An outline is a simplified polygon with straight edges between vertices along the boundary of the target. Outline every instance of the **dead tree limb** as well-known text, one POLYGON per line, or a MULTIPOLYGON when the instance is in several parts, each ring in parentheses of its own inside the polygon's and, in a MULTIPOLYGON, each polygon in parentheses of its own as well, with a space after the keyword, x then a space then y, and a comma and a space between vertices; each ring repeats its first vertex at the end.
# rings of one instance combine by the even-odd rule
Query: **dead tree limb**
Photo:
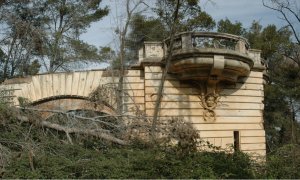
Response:
POLYGON ((300 39, 299 34, 297 28, 298 25, 299 27, 300 19, 299 8, 297 8, 296 0, 295 2, 294 0, 295 5, 294 6, 295 7, 293 10, 293 6, 290 3, 290 1, 281 2, 281 1, 276 0, 272 0, 270 5, 264 1, 266 0, 262 0, 263 6, 265 6, 265 7, 278 12, 283 16, 283 20, 285 20, 291 29, 296 40, 298 45, 300 45, 300 39), (289 18, 291 18, 292 15, 294 18, 294 20, 289 18))
MULTIPOLYGON (((140 116, 124 114, 117 115, 107 114, 108 115, 104 115, 92 117, 85 117, 77 115, 73 115, 71 116, 75 117, 79 119, 82 119, 94 121, 99 122, 103 122, 105 121, 98 120, 94 120, 96 119, 108 117, 112 117, 115 118, 119 117, 136 118, 141 118, 140 116)), ((43 109, 31 107, 18 107, 23 110, 28 110, 40 112, 50 112, 60 114, 68 115, 69 113, 64 111, 58 110, 43 109)), ((107 123, 106 121, 105 123, 107 123)))
MULTIPOLYGON (((72 127, 68 127, 55 123, 50 122, 45 120, 42 120, 38 122, 37 125, 48 128, 52 129, 66 133, 67 137, 71 144, 72 144, 72 140, 69 134, 78 134, 87 135, 110 141, 121 145, 128 145, 128 142, 121 139, 115 137, 107 130, 99 128, 97 129, 76 128, 72 127)), ((24 116, 18 116, 18 119, 22 121, 23 122, 34 123, 28 117, 24 116)), ((56 112, 63 113, 59 111, 58 111, 56 112)))
POLYGON ((139 0, 131 9, 130 6, 130 0, 127 0, 126 3, 126 14, 127 16, 124 27, 121 30, 121 27, 118 27, 119 35, 120 47, 120 52, 119 56, 120 62, 120 72, 118 84, 118 88, 119 92, 117 95, 117 110, 118 114, 122 114, 123 110, 123 100, 124 90, 123 86, 124 76, 124 69, 126 62, 125 63, 126 49, 126 37, 129 27, 130 23, 132 19, 132 16, 138 7, 142 4, 143 4, 143 0, 139 0))
POLYGON ((101 132, 101 130, 93 130, 74 128, 70 128, 54 123, 53 123, 46 121, 41 121, 40 124, 41 126, 53 129, 64 132, 67 134, 73 133, 85 135, 88 135, 96 137, 116 143, 122 145, 128 145, 128 142, 125 141, 115 137, 112 135, 108 133, 101 132))

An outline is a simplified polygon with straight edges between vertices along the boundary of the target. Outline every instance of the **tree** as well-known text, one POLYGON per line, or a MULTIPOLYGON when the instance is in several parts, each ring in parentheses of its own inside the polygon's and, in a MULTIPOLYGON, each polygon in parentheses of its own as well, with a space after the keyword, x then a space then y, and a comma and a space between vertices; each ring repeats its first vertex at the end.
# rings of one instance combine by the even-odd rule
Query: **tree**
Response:
POLYGON ((135 14, 132 19, 130 23, 130 31, 127 38, 127 47, 131 55, 130 58, 134 59, 138 59, 138 55, 137 53, 139 49, 143 45, 144 41, 162 41, 168 37, 167 34, 166 28, 160 20, 159 18, 149 17, 147 17, 141 14, 135 14))
POLYGON ((11 58, 11 54, 17 48, 16 45, 21 45, 23 52, 22 54, 28 54, 27 59, 38 58, 39 62, 43 64, 47 71, 52 72, 59 70, 67 70, 69 62, 99 60, 98 49, 80 40, 79 36, 88 28, 91 23, 99 20, 108 13, 107 7, 103 8, 100 7, 101 0, 92 0, 88 1, 80 0, 64 0, 60 1, 46 0, 39 1, 41 0, 25 1, 12 0, 8 1, 5 1, 1 8, 1 21, 7 29, 5 40, 10 47, 6 55, 10 58, 5 61, 4 66, 4 75, 6 73, 9 62, 14 62, 14 60, 20 60, 20 58, 11 58))
POLYGON ((129 28, 130 23, 134 15, 140 6, 144 4, 144 0, 133 1, 135 0, 127 0, 125 5, 126 9, 126 13, 125 22, 123 26, 118 26, 116 30, 119 40, 119 53, 117 59, 120 62, 116 63, 119 65, 119 73, 118 90, 119 92, 117 98, 117 110, 119 114, 122 114, 123 110, 123 99, 124 91, 123 87, 124 79, 124 71, 126 64, 126 59, 127 55, 126 50, 127 43, 126 42, 126 38, 128 34, 129 28))
MULTIPOLYGON (((143 45, 143 41, 162 41, 170 37, 170 19, 171 15, 174 11, 175 1, 169 0, 171 1, 157 1, 156 5, 157 6, 153 8, 157 15, 158 16, 146 16, 142 14, 136 14, 132 19, 130 23, 130 28, 131 30, 127 38, 128 44, 129 45, 128 50, 132 54, 130 58, 137 59, 137 50, 143 45)), ((178 20, 180 21, 177 26, 177 32, 186 31, 206 31, 211 30, 215 27, 215 23, 211 16, 205 12, 201 10, 200 6, 198 5, 198 1, 193 0, 189 1, 183 0, 185 1, 180 1, 180 7, 181 9, 179 13, 178 20)))
POLYGON ((298 45, 300 45, 300 37, 299 30, 300 18, 300 14, 299 7, 298 9, 299 3, 295 0, 264 0, 262 1, 264 6, 272 10, 276 11, 281 15, 283 20, 287 23, 287 27, 289 27, 293 33, 294 36, 298 45))
POLYGON ((92 22, 98 21, 103 17, 109 13, 107 7, 103 9, 100 6, 101 0, 93 0, 89 1, 77 0, 68 0, 58 1, 45 0, 35 2, 40 9, 44 11, 44 15, 43 20, 45 24, 42 28, 46 34, 43 38, 43 47, 40 53, 43 57, 45 54, 48 59, 49 57, 49 71, 53 72, 60 68, 64 68, 65 63, 81 60, 95 60, 98 58, 96 52, 97 52, 96 48, 83 42, 84 41, 79 40, 79 35, 83 33, 89 26, 92 22))
MULTIPOLYGON (((129 47, 130 52, 136 51, 142 43, 141 41, 147 39, 163 40, 163 38, 170 38, 169 46, 169 50, 172 49, 173 39, 176 33, 180 31, 203 30, 207 30, 211 29, 216 25, 211 16, 201 10, 198 0, 164 0, 162 1, 157 1, 154 10, 157 14, 158 18, 147 19, 145 16, 139 15, 134 16, 132 21, 128 24, 132 27, 132 31, 128 39, 129 43, 130 41, 134 43, 134 45, 129 47), (157 31, 157 27, 159 27, 160 31, 157 31)), ((166 64, 161 81, 161 84, 159 89, 154 112, 154 117, 152 127, 153 136, 155 134, 154 131, 157 121, 157 116, 159 109, 162 91, 165 77, 168 70, 169 62, 172 55, 172 51, 169 51, 166 60, 166 64)))
POLYGON ((252 48, 258 49, 262 50, 262 58, 268 60, 272 64, 271 60, 273 56, 274 57, 278 55, 282 55, 286 48, 289 48, 291 44, 291 33, 288 28, 284 28, 276 29, 278 28, 274 25, 269 25, 263 29, 261 25, 257 22, 253 21, 252 25, 249 30, 245 35, 249 42, 252 48))
POLYGON ((186 20, 185 15, 186 12, 195 10, 199 12, 198 0, 175 0, 177 1, 169 0, 164 0, 162 1, 157 1, 157 9, 155 10, 160 18, 161 18, 163 23, 165 24, 167 31, 169 31, 169 39, 170 39, 167 51, 167 56, 165 60, 165 66, 163 70, 161 79, 158 91, 157 92, 157 98, 155 102, 155 103, 152 126, 151 130, 153 139, 154 141, 156 138, 156 130, 160 105, 162 97, 165 79, 168 72, 173 51, 173 46, 175 34, 177 33, 182 26, 180 24, 186 20))
MULTIPOLYGON (((38 15, 28 10, 29 3, 25 1, 24 2, 14 3, 14 1, 4 2, 0 8, 1 15, 0 16, 0 21, 3 26, 3 36, 0 42, 2 54, 1 63, 1 81, 9 77, 16 75, 27 75, 28 72, 23 72, 24 67, 30 67, 32 62, 33 56, 33 52, 37 46, 38 42, 39 42, 37 33, 39 33, 38 25, 35 20, 38 19, 38 15)), ((32 66, 38 69, 36 69, 30 72, 36 72, 39 70, 39 66, 32 66)))
POLYGON ((262 50, 262 58, 265 59, 268 67, 269 82, 265 87, 265 110, 264 112, 265 126, 267 137, 268 150, 272 151, 279 146, 294 142, 296 135, 295 127, 299 126, 296 119, 296 115, 299 111, 299 95, 300 90, 299 78, 299 64, 295 63, 292 59, 287 56, 294 45, 291 37, 292 33, 287 26, 279 29, 274 25, 269 25, 264 28, 257 22, 255 20, 245 36, 248 38, 251 47, 262 50))
MULTIPOLYGON (((178 17, 177 22, 178 20, 178 31, 205 31, 212 30, 215 26, 215 22, 209 14, 208 14, 204 11, 202 11, 198 0, 182 0, 180 1, 179 2, 178 17)), ((177 1, 173 0, 165 0, 161 1, 157 1, 155 11, 162 22, 165 26, 168 31, 170 32, 173 23, 173 19, 171 18, 176 9, 176 5, 177 1)))
POLYGON ((244 36, 246 32, 246 30, 247 29, 243 28, 242 23, 237 21, 234 23, 232 23, 227 17, 224 21, 223 19, 218 22, 217 27, 217 31, 223 33, 227 33, 236 35, 240 36, 244 36))
POLYGON ((285 42, 280 44, 280 48, 274 54, 279 54, 279 58, 278 58, 270 64, 272 69, 271 73, 273 78, 273 82, 285 97, 284 101, 288 106, 288 116, 285 117, 286 120, 285 123, 288 123, 289 127, 285 128, 290 135, 290 140, 289 142, 293 144, 298 143, 297 139, 299 135, 298 130, 299 126, 298 119, 298 114, 300 111, 300 90, 299 86, 300 70, 300 44, 299 31, 300 19, 299 2, 295 1, 279 0, 263 0, 263 5, 268 8, 277 12, 281 15, 281 19, 285 21, 287 25, 281 29, 290 30, 290 34, 294 37, 287 43, 285 42))

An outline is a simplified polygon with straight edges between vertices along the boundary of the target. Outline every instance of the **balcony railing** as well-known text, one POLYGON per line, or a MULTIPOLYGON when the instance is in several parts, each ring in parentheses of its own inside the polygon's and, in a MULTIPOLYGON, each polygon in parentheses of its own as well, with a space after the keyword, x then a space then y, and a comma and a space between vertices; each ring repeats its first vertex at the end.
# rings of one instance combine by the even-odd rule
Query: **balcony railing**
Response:
MULTIPOLYGON (((206 48, 225 49, 235 51, 242 53, 246 53, 249 48, 249 44, 246 39, 238 36, 224 33, 208 32, 182 32, 184 33, 177 34, 174 39, 173 50, 187 49, 200 48, 206 48)), ((170 40, 171 39, 166 39, 165 42, 166 49, 169 48, 170 40)))

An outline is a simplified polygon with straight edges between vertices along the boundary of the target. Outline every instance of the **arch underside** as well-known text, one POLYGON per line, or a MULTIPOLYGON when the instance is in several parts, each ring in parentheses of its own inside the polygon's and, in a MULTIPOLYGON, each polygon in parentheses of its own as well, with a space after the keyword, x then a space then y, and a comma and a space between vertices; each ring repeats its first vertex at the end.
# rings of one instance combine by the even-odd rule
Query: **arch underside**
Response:
POLYGON ((53 111, 65 112, 79 110, 88 110, 93 111, 100 112, 111 115, 115 115, 115 110, 107 104, 103 102, 104 103, 98 103, 92 102, 86 98, 84 97, 70 96, 65 96, 61 97, 51 97, 37 101, 33 102, 31 105, 35 108, 43 110, 40 114, 43 119, 46 119, 50 117, 56 113, 53 111))

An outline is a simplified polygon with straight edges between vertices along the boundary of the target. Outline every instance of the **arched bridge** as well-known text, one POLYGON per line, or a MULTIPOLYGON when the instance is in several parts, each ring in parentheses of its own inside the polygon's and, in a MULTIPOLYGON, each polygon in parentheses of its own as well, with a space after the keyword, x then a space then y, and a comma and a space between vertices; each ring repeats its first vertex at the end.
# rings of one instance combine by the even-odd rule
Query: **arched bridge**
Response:
MULTIPOLYGON (((71 72, 63 73, 41 74, 24 78, 18 78, 7 80, 0 86, 4 94, 5 91, 7 95, 3 95, 3 101, 6 101, 15 106, 21 106, 24 104, 29 104, 35 107, 35 108, 57 110, 66 112, 72 110, 86 110, 99 111, 108 114, 114 114, 116 109, 116 88, 118 80, 118 75, 116 71, 96 70, 92 70, 90 71, 71 72), (95 99, 95 95, 98 95, 100 99, 95 99)), ((139 71, 134 70, 129 72, 126 71, 127 76, 124 82, 129 82, 124 85, 128 95, 133 95, 135 93, 130 92, 130 86, 135 83, 135 84, 139 83, 139 71)), ((48 118, 53 113, 49 112, 45 112, 41 114, 44 118, 48 118)), ((127 102, 131 104, 135 104, 135 99, 133 98, 127 97, 127 102)))

